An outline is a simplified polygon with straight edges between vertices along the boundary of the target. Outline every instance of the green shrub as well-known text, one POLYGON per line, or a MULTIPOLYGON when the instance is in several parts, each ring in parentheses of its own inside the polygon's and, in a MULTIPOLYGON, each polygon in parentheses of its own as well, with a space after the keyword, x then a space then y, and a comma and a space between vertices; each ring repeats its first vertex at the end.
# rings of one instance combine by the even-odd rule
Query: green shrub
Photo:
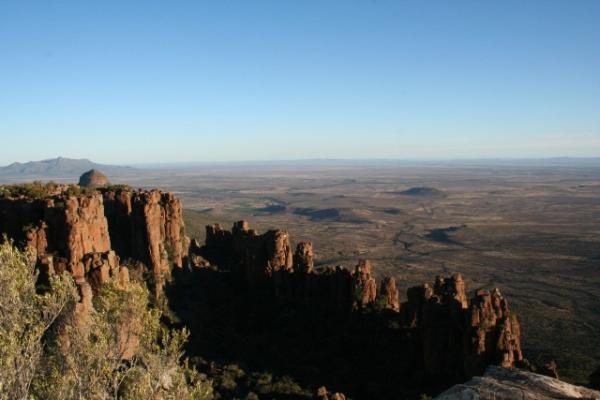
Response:
POLYGON ((72 278, 68 273, 50 276, 50 289, 39 294, 35 284, 37 277, 29 254, 18 250, 6 238, 0 249, 0 399, 121 399, 134 400, 149 399, 174 400, 213 399, 213 389, 210 380, 190 367, 183 357, 183 346, 188 336, 187 330, 170 331, 160 326, 160 311, 149 306, 149 294, 144 283, 132 282, 125 286, 114 280, 105 283, 87 311, 83 310, 72 278))
POLYGON ((51 277, 51 290, 41 294, 37 293, 35 285, 37 276, 31 262, 30 254, 18 250, 10 241, 5 239, 0 248, 0 399, 22 399, 29 398, 31 385, 35 378, 44 372, 39 370, 43 356, 44 338, 55 320, 63 313, 72 309, 77 295, 72 279, 65 275, 56 275, 51 277))

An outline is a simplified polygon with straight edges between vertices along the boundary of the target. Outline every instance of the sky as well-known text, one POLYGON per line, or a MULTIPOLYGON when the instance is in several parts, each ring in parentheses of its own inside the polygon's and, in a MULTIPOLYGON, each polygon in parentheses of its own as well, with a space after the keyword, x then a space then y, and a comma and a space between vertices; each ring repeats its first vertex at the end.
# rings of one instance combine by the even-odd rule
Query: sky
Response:
POLYGON ((63 156, 119 164, 167 162, 311 159, 315 158, 378 159, 600 157, 600 0, 408 1, 311 0, 299 1, 151 1, 44 1, 0 0, 0 165, 63 156))

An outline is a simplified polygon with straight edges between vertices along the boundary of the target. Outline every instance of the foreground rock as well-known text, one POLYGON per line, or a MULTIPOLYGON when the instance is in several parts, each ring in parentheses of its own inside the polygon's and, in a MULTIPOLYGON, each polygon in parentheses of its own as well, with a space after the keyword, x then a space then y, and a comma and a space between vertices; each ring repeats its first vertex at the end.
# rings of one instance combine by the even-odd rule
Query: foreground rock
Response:
POLYGON ((474 378, 463 384, 456 385, 436 397, 435 400, 512 400, 516 399, 529 400, 584 399, 593 400, 600 400, 600 392, 583 387, 572 385, 554 378, 517 369, 510 369, 494 366, 489 366, 486 371, 484 376, 474 378))

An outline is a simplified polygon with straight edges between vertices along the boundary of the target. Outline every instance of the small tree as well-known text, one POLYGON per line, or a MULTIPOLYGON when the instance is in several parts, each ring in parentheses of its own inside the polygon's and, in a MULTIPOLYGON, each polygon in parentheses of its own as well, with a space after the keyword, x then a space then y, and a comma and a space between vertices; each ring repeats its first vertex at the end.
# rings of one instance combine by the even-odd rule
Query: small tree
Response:
POLYGON ((182 348, 188 335, 187 331, 169 331, 159 325, 160 311, 149 306, 149 293, 144 284, 135 281, 123 286, 115 279, 105 283, 94 300, 94 307, 81 312, 76 286, 68 273, 50 276, 50 287, 41 294, 36 288, 37 277, 30 253, 20 251, 6 238, 0 245, 0 400, 63 399, 83 399, 174 400, 211 399, 213 394, 212 383, 189 367, 183 356, 182 348))
POLYGON ((51 278, 51 290, 41 294, 36 292, 35 284, 37 275, 31 261, 31 254, 19 251, 6 237, 0 245, 0 399, 28 399, 31 385, 35 375, 41 373, 38 369, 43 352, 43 339, 54 322, 63 311, 74 304, 76 297, 76 289, 70 276, 56 275, 51 278))
POLYGON ((187 337, 187 331, 169 331, 159 326, 160 311, 149 306, 149 294, 145 284, 138 282, 131 282, 123 287, 115 278, 103 284, 94 301, 94 306, 83 324, 70 318, 65 318, 57 329, 57 339, 49 350, 44 370, 47 374, 36 381, 36 395, 40 398, 81 399, 96 399, 167 400, 212 399, 212 384, 189 367, 183 359, 182 347, 187 337))

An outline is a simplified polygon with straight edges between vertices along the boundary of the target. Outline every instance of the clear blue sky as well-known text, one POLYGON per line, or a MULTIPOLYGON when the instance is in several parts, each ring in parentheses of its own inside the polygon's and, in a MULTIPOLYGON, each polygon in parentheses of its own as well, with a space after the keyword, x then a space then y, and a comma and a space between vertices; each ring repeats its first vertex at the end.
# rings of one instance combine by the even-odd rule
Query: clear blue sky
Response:
POLYGON ((0 164, 59 156, 89 158, 102 162, 120 163, 224 160, 331 158, 406 158, 600 156, 600 0, 491 1, 248 1, 44 1, 4 0, 0 4, 0 164))

